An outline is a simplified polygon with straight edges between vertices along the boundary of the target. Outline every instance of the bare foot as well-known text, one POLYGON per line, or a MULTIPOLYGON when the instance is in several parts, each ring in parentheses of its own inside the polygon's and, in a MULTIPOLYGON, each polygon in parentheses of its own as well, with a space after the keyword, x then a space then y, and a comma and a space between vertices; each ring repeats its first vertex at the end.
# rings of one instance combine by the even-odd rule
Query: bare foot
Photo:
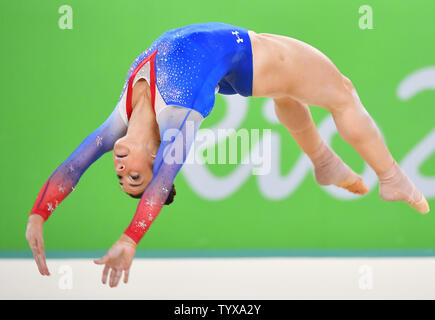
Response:
POLYGON ((324 143, 312 158, 315 178, 318 184, 323 185, 335 185, 356 194, 362 195, 366 194, 369 190, 360 176, 353 171, 350 167, 346 165, 338 155, 330 148, 324 143))
POLYGON ((393 166, 387 171, 379 175, 380 184, 379 193, 381 198, 387 201, 404 201, 417 211, 423 214, 428 213, 430 209, 428 204, 425 198, 418 190, 397 163, 395 160, 393 166))

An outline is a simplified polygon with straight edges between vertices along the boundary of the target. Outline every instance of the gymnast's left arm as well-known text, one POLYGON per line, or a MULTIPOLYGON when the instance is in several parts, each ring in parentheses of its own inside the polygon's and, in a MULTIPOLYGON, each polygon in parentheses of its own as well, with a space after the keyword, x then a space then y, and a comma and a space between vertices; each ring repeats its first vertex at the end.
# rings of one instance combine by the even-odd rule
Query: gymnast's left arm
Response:
POLYGON ((134 257, 136 245, 146 233, 162 208, 172 188, 174 179, 184 163, 203 118, 200 114, 193 110, 180 107, 175 107, 171 106, 166 108, 165 113, 159 117, 159 127, 161 138, 161 142, 153 168, 153 179, 145 190, 137 207, 136 212, 131 222, 121 237, 112 247, 104 257, 94 261, 97 264, 105 264, 102 280, 104 285, 106 282, 111 269, 109 286, 113 287, 117 286, 124 271, 124 282, 127 283, 131 264, 134 257))

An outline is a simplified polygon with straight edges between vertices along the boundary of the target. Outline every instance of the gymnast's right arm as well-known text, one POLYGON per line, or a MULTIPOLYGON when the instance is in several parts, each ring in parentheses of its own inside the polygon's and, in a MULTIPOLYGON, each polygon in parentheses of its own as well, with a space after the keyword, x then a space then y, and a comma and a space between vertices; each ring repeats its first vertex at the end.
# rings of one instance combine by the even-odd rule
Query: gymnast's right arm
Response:
POLYGON ((121 116, 118 105, 103 124, 86 138, 75 150, 50 176, 41 189, 30 213, 26 234, 26 238, 33 252, 39 270, 42 275, 49 275, 48 269, 45 262, 44 248, 42 234, 42 226, 56 208, 74 189, 80 178, 89 166, 105 153, 113 149, 115 142, 126 133, 127 126, 121 116))

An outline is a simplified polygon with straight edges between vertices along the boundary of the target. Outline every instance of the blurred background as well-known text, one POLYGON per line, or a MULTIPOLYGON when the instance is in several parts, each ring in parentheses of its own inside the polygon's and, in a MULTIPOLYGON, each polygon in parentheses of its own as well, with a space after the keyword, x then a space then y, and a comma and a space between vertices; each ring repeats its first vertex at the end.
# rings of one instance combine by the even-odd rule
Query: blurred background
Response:
MULTIPOLYGON (((134 59, 165 31, 194 23, 214 21, 237 25, 258 32, 281 34, 307 42, 325 53, 355 85, 366 108, 380 128, 394 157, 426 196, 431 206, 435 208, 435 51, 433 14, 435 3, 423 0, 406 1, 330 0, 209 1, 99 0, 41 1, 1 1, 0 8, 2 123, 0 130, 3 155, 0 159, 2 210, 0 218, 0 268, 3 272, 0 296, 4 298, 56 296, 39 277, 24 235, 27 218, 41 186, 60 163, 64 161, 83 139, 104 121, 116 105, 129 67, 134 59), (7 275, 18 270, 26 274, 27 293, 7 275)), ((262 292, 261 297, 298 297, 297 291, 279 290, 266 278, 257 278, 283 263, 309 263, 292 272, 298 283, 287 277, 288 284, 305 288, 307 298, 312 291, 294 272, 307 272, 306 279, 323 271, 325 278, 336 277, 336 281, 343 281, 343 296, 352 289, 359 296, 358 277, 376 273, 375 264, 386 261, 392 265, 381 264, 385 273, 404 270, 398 277, 404 280, 411 267, 421 278, 421 285, 415 278, 408 281, 425 298, 434 293, 418 290, 435 282, 423 261, 435 266, 431 257, 435 255, 434 214, 420 215, 403 203, 387 203, 379 198, 376 177, 354 150, 339 137, 328 112, 317 107, 311 107, 314 119, 324 137, 344 160, 365 179, 371 190, 365 197, 358 198, 334 188, 322 188, 315 183, 310 165, 284 127, 275 122, 271 100, 217 96, 215 108, 204 123, 204 128, 218 128, 226 119, 236 129, 271 129, 272 168, 268 175, 256 176, 241 165, 205 165, 199 170, 186 166, 175 180, 177 193, 174 203, 162 211, 138 247, 137 258, 136 266, 157 262, 156 271, 165 267, 176 272, 205 263, 204 270, 216 268, 218 262, 228 266, 218 269, 223 279, 236 286, 239 274, 230 268, 252 268, 252 277, 266 286, 245 292, 262 292), (394 260, 404 264, 403 269, 395 268, 394 260), (323 267, 329 263, 338 263, 338 267, 323 267)), ((102 256, 118 238, 130 222, 138 203, 120 191, 112 161, 112 153, 108 153, 87 170, 75 191, 57 209, 45 225, 44 234, 49 265, 69 265, 85 278, 89 267, 98 273, 90 286, 98 285, 99 270, 89 258, 102 256)), ((389 279, 379 297, 398 291, 389 279)), ((320 280, 316 284, 325 288, 325 297, 331 297, 330 285, 320 280)), ((282 282, 289 269, 283 268, 274 275, 282 282)), ((169 288, 157 297, 172 298, 169 288)), ((198 297, 181 291, 177 297, 198 297)), ((215 297, 211 288, 210 293, 200 297, 215 297)), ((224 289, 219 297, 227 297, 224 289)), ((193 278, 194 271, 185 271, 193 278)))

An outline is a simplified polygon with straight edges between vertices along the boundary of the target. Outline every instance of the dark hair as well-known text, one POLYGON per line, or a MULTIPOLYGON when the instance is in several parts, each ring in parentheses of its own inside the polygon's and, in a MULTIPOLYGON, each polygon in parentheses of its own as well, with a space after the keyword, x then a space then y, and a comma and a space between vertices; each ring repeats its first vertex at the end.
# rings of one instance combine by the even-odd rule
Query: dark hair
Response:
MULTIPOLYGON (((164 205, 168 205, 172 203, 176 194, 175 186, 173 184, 168 196, 164 204, 164 205)), ((135 195, 128 193, 131 197, 137 199, 141 199, 143 193, 142 193, 135 195)))

